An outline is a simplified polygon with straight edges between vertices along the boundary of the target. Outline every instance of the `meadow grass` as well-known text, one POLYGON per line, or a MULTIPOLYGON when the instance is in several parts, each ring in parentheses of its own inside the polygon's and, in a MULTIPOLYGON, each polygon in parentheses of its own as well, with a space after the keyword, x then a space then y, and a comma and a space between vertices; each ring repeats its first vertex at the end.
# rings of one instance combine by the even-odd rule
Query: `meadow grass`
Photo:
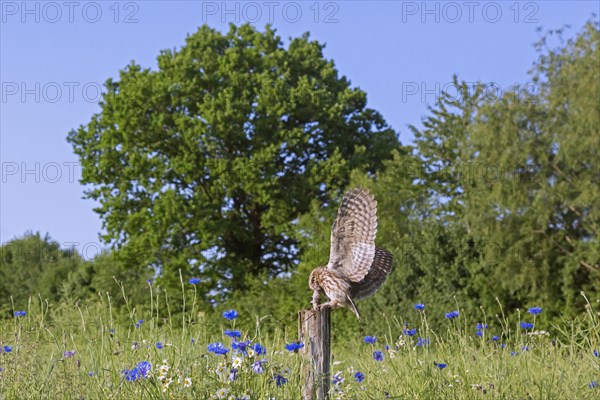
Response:
MULTIPOLYGON (((232 316, 209 319, 197 310, 195 294, 187 304, 184 296, 183 312, 172 318, 169 309, 163 310, 158 297, 151 292, 150 305, 143 310, 127 303, 128 316, 124 319, 114 315, 110 296, 100 296, 97 302, 82 308, 77 305, 57 304, 53 319, 48 317, 50 305, 39 299, 30 301, 28 308, 10 319, 0 320, 0 399, 205 399, 214 398, 237 399, 300 399, 302 350, 288 351, 286 345, 296 343, 296 327, 265 329, 260 318, 252 326, 240 326, 232 316), (214 343, 222 343, 228 353, 220 355, 211 350, 220 349, 214 343)), ((459 311, 448 314, 446 327, 435 331, 430 329, 427 318, 428 310, 427 305, 405 318, 384 319, 387 333, 377 338, 343 337, 339 333, 332 339, 332 399, 600 399, 600 363, 600 326, 598 316, 591 305, 580 319, 546 327, 543 312, 523 313, 523 320, 512 321, 501 315, 492 321, 466 321, 459 311), (521 322, 531 322, 535 327, 529 327, 521 322)))

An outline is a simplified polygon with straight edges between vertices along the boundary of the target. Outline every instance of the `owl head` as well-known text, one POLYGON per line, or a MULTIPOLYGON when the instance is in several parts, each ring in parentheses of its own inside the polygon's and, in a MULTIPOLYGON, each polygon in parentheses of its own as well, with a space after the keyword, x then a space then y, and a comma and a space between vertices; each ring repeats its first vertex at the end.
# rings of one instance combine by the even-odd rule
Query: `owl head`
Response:
POLYGON ((314 291, 322 290, 319 284, 321 274, 326 267, 322 265, 322 267, 315 268, 311 273, 309 277, 309 287, 314 291))

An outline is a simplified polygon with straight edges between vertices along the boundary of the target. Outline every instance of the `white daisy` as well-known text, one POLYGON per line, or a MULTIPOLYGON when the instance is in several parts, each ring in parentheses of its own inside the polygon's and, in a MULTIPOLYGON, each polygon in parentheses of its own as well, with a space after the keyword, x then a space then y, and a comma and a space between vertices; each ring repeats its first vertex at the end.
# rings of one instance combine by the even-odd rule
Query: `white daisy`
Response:
POLYGON ((232 363, 232 367, 236 369, 238 368, 242 365, 243 359, 237 356, 236 355, 233 359, 232 363))

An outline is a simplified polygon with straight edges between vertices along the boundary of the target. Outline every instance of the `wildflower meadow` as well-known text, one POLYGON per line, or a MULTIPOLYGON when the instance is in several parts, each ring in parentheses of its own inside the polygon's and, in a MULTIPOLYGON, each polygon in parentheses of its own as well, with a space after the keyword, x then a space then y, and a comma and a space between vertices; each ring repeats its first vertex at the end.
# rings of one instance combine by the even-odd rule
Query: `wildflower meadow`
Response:
POLYGON ((166 399, 299 400, 305 383, 329 383, 329 399, 413 399, 600 400, 600 156, 600 24, 597 1, 483 2, 325 1, 302 2, 154 1, 100 2, 2 2, 2 140, 0 228, 0 399, 166 399), (306 309, 326 302, 324 291, 332 304, 351 306, 323 315, 306 309), (331 354, 329 376, 309 370, 321 354, 331 354), (331 348, 299 335, 299 327, 330 339, 331 348))
MULTIPOLYGON (((255 324, 239 324, 239 312, 232 308, 208 319, 187 296, 196 283, 192 279, 183 285, 184 311, 174 319, 149 286, 149 308, 128 303, 129 315, 124 318, 113 314, 112 297, 99 295, 98 301, 83 308, 71 304, 62 321, 47 317, 53 305, 31 298, 26 309, 14 310, 11 318, 0 321, 0 391, 2 399, 45 398, 91 399, 132 398, 159 399, 300 399, 303 342, 297 338, 296 326, 281 326, 274 329, 263 329, 264 318, 257 315, 255 324)), ((437 310, 434 304, 417 303, 409 316, 381 317, 381 335, 348 337, 337 331, 332 340, 331 399, 478 399, 592 399, 600 397, 600 325, 597 311, 590 305, 582 317, 559 325, 545 321, 543 308, 535 307, 520 311, 518 320, 509 319, 501 313, 491 318, 482 312, 480 321, 469 321, 461 315, 460 304, 453 310, 437 310), (446 323, 435 329, 430 327, 427 316, 432 313, 444 313, 446 323)), ((348 310, 333 310, 340 314, 348 310)), ((122 294, 127 302, 126 290, 122 294)))

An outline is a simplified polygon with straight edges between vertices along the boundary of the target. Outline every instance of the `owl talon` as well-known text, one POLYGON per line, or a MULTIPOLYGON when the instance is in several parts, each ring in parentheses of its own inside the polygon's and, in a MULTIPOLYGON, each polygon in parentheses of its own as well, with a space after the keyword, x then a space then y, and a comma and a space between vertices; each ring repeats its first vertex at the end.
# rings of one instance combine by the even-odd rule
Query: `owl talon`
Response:
POLYGON ((333 309, 339 306, 339 303, 336 301, 329 301, 329 302, 321 304, 320 304, 318 309, 321 310, 324 308, 328 307, 331 309, 333 309))

